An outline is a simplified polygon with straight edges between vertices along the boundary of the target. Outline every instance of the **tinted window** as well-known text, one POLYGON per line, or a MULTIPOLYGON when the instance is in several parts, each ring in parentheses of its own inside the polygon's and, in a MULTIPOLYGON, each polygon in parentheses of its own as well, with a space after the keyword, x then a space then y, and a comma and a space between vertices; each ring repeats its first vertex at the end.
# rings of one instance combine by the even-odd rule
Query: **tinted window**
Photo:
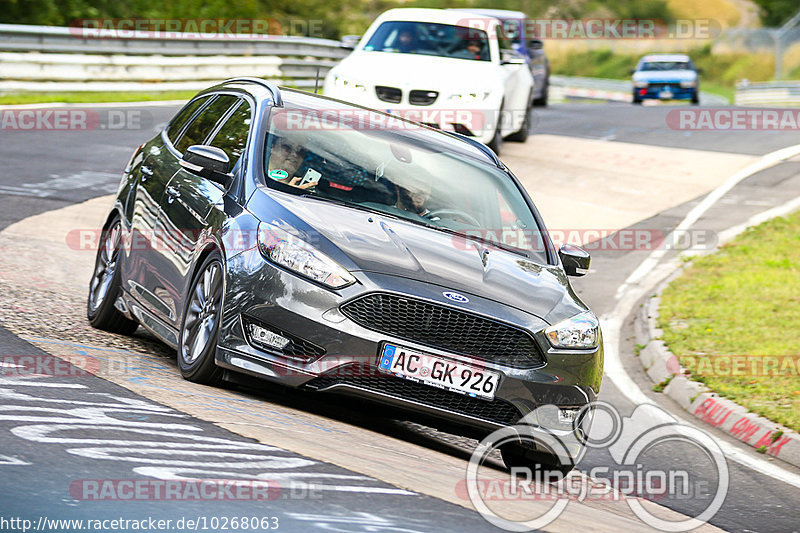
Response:
POLYGON ((202 144, 206 138, 220 119, 226 112, 238 99, 236 96, 228 95, 220 95, 197 116, 184 133, 175 145, 175 148, 182 153, 190 146, 202 144))
POLYGON ((443 134, 428 132, 414 123, 390 124, 385 117, 372 116, 382 122, 371 122, 370 110, 347 112, 339 123, 314 126, 311 120, 306 121, 307 127, 300 129, 296 124, 318 116, 316 109, 280 108, 272 111, 264 168, 269 186, 279 190, 377 212, 444 232, 486 241, 510 249, 546 265, 546 253, 540 242, 541 234, 532 211, 510 176, 484 158, 465 157, 459 146, 464 143, 443 134))
POLYGON ((172 120, 167 129, 167 136, 173 144, 177 139, 186 122, 190 119, 197 109, 208 101, 208 97, 202 97, 192 101, 183 108, 172 120))
POLYGON ((488 38, 486 32, 479 29, 436 23, 401 21, 391 21, 382 23, 365 46, 363 51, 371 51, 428 55, 464 59, 489 61, 489 56, 488 38))
POLYGON ((214 137, 208 144, 221 149, 228 155, 231 163, 231 168, 236 164, 246 146, 249 129, 251 122, 251 108, 248 102, 243 101, 225 122, 214 137))

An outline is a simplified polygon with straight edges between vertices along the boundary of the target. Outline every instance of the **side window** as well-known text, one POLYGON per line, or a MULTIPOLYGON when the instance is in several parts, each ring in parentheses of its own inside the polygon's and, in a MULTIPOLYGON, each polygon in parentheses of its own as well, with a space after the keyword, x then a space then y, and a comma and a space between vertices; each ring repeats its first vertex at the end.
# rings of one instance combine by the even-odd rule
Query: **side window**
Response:
POLYGON ((238 99, 236 96, 228 95, 220 95, 198 115, 186 130, 174 147, 182 154, 189 146, 202 144, 206 138, 220 119, 226 112, 238 99))
POLYGON ((243 100, 218 131, 214 137, 208 144, 221 149, 228 155, 231 165, 231 169, 235 165, 245 148, 247 141, 251 120, 251 108, 249 103, 243 100))
POLYGON ((209 96, 205 96, 192 101, 183 108, 172 120, 167 128, 167 136, 174 145, 183 127, 196 111, 198 109, 209 100, 209 96))
POLYGON ((513 50, 511 43, 506 37, 502 28, 499 24, 496 28, 496 32, 499 48, 502 56, 504 51, 509 50, 513 50))

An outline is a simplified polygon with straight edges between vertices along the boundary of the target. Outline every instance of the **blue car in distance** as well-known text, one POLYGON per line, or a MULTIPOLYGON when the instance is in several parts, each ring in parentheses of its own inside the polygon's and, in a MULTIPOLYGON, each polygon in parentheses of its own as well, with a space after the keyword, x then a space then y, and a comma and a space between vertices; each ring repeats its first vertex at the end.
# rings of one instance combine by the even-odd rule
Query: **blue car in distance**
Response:
POLYGON ((630 71, 633 75, 633 104, 641 104, 644 99, 670 100, 690 100, 694 105, 699 103, 699 74, 701 70, 696 68, 690 58, 683 54, 652 54, 641 58, 635 70, 630 71))

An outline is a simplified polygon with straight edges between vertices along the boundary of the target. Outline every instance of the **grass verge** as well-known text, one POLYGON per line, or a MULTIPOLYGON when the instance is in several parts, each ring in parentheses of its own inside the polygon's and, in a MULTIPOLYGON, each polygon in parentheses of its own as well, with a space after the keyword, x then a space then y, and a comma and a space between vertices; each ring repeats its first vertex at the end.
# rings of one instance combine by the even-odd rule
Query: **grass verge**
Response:
POLYGON ((800 211, 787 217, 780 217, 748 230, 716 253, 695 259, 680 277, 671 283, 663 293, 659 315, 659 325, 664 331, 663 339, 685 368, 692 372, 692 378, 708 385, 710 389, 746 407, 751 411, 800 432, 800 337, 797 332, 800 321, 800 211), (751 356, 780 356, 760 358, 751 356))

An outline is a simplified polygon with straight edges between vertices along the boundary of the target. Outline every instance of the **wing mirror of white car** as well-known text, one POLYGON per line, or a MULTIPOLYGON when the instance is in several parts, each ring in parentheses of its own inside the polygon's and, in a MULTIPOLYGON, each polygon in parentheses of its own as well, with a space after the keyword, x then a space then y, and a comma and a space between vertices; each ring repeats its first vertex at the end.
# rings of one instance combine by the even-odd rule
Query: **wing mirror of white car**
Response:
POLYGON ((522 65, 526 64, 525 59, 521 57, 507 56, 502 59, 500 63, 502 65, 522 65))
POLYGON ((345 49, 354 50, 361 38, 361 35, 346 35, 341 38, 340 47, 345 49))

